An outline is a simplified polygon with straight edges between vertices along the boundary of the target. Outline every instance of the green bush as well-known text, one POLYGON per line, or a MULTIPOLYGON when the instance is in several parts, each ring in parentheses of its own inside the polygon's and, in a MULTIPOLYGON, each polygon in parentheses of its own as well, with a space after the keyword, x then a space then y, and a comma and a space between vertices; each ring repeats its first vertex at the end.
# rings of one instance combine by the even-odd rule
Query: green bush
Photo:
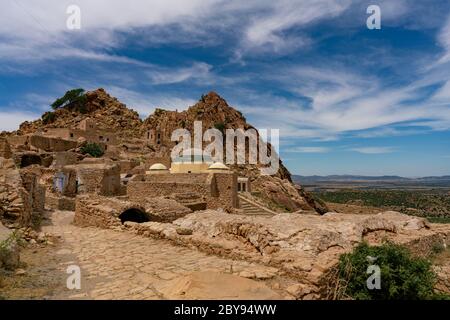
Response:
POLYGON ((423 258, 413 257, 407 248, 388 242, 380 246, 370 246, 366 243, 362 243, 355 248, 351 253, 341 255, 339 263, 339 286, 342 290, 342 296, 355 299, 372 300, 403 300, 432 299, 443 298, 443 296, 434 293, 434 286, 436 282, 436 276, 431 267, 431 262, 423 258), (379 266, 381 274, 381 289, 368 289, 367 280, 372 273, 367 273, 369 265, 375 265, 379 266), (370 257, 376 258, 376 261, 370 261, 370 257))
POLYGON ((215 122, 214 127, 217 129, 223 133, 224 133, 225 129, 225 124, 222 122, 218 122, 220 123, 216 123, 215 122))
POLYGON ((83 146, 82 146, 80 150, 82 154, 88 154, 92 156, 97 158, 103 156, 104 152, 102 148, 96 143, 88 143, 83 146))
POLYGON ((50 106, 55 110, 62 108, 70 107, 82 113, 86 113, 87 110, 86 107, 87 98, 85 94, 85 90, 81 88, 73 89, 66 92, 64 96, 55 100, 50 106))
POLYGON ((54 122, 56 119, 56 114, 53 112, 48 111, 50 112, 45 112, 42 116, 43 125, 44 124, 48 124, 54 122))

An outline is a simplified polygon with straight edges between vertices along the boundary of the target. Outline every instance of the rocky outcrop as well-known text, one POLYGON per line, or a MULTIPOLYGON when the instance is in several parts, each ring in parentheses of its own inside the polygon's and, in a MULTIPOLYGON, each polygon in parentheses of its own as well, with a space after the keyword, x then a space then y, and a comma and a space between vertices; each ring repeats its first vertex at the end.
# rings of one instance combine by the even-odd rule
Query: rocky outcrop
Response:
POLYGON ((328 213, 322 216, 306 214, 300 215, 287 213, 270 216, 247 216, 227 215, 221 212, 208 210, 193 213, 169 223, 147 222, 140 224, 130 224, 126 223, 126 227, 139 234, 156 238, 168 239, 178 244, 196 248, 209 253, 254 262, 281 269, 285 274, 297 279, 301 285, 290 290, 299 298, 316 298, 320 296, 324 279, 328 276, 328 271, 335 267, 341 254, 350 251, 363 240, 373 244, 381 244, 385 239, 408 246, 414 254, 428 255, 436 244, 447 246, 450 244, 450 226, 431 225, 423 218, 413 217, 392 211, 371 215, 328 213), (181 228, 186 232, 176 232, 181 228))
POLYGON ((97 127, 102 130, 108 130, 116 132, 121 137, 138 137, 142 123, 137 112, 128 108, 116 98, 110 96, 104 89, 102 88, 86 93, 87 99, 85 113, 67 108, 63 108, 59 109, 54 112, 55 117, 53 122, 44 124, 41 118, 35 121, 22 123, 18 131, 14 132, 15 135, 22 135, 30 133, 35 133, 45 128, 75 128, 83 120, 87 118, 91 118, 97 123, 97 127))

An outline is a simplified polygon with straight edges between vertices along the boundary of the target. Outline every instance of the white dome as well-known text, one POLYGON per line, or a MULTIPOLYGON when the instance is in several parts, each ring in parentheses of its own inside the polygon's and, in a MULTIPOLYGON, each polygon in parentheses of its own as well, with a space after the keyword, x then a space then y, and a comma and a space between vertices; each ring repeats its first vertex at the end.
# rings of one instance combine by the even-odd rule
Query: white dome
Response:
POLYGON ((149 169, 151 171, 164 170, 168 170, 166 166, 160 163, 156 163, 152 165, 149 169))
POLYGON ((210 170, 229 170, 229 168, 224 164, 220 162, 216 162, 214 163, 207 168, 210 170))

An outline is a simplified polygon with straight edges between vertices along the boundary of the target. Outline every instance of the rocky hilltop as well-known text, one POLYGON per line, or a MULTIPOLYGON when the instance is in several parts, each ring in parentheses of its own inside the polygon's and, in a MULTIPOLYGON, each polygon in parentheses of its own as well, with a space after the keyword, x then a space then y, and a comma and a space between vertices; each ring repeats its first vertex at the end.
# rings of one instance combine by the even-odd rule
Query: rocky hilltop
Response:
POLYGON ((53 116, 51 121, 46 122, 43 118, 30 122, 27 121, 21 124, 19 128, 15 133, 19 135, 33 133, 46 128, 76 127, 83 119, 90 118, 95 120, 99 129, 114 131, 118 135, 122 137, 138 137, 139 135, 142 122, 137 112, 129 108, 115 97, 111 97, 104 89, 102 88, 86 93, 86 101, 85 108, 82 112, 73 108, 61 108, 52 112, 53 116))
MULTIPOLYGON (((108 94, 103 88, 85 93, 86 101, 83 109, 67 106, 45 114, 42 118, 31 122, 24 122, 13 135, 24 135, 38 132, 51 128, 75 128, 86 118, 93 119, 99 129, 114 132, 120 140, 117 147, 118 155, 116 160, 124 156, 149 158, 154 157, 169 157, 171 149, 175 144, 171 140, 171 135, 174 130, 180 128, 188 129, 193 134, 194 121, 202 121, 203 129, 215 128, 223 132, 227 129, 249 129, 254 127, 248 123, 242 113, 229 105, 224 99, 214 92, 210 92, 202 97, 196 104, 183 111, 170 111, 157 108, 144 122, 140 119, 138 113, 108 94), (149 130, 157 130, 161 136, 160 143, 150 145, 146 139, 149 130)), ((247 164, 230 166, 242 176, 247 177, 251 180, 253 200, 276 211, 288 211, 309 210, 313 209, 321 213, 329 211, 324 204, 314 199, 299 186, 292 183, 291 175, 280 159, 279 171, 274 176, 261 176, 258 165, 247 164)), ((271 153, 271 145, 269 144, 268 149, 271 153)))
MULTIPOLYGON (((214 92, 210 92, 202 97, 196 104, 181 112, 158 109, 144 121, 142 126, 144 135, 148 130, 157 128, 163 134, 161 141, 161 145, 157 146, 155 151, 159 152, 163 151, 167 152, 166 156, 170 155, 170 149, 166 146, 171 145, 170 136, 173 131, 178 128, 186 128, 193 134, 195 121, 202 121, 203 132, 210 128, 215 128, 225 132, 226 129, 256 129, 248 123, 242 113, 229 105, 224 99, 214 92)), ((271 176, 261 176, 258 165, 244 164, 246 165, 231 165, 232 169, 236 171, 242 176, 249 177, 254 187, 254 194, 257 198, 256 201, 261 200, 265 205, 270 207, 275 210, 295 211, 301 209, 309 209, 313 208, 320 213, 324 213, 328 210, 325 205, 315 200, 301 188, 292 183, 291 175, 280 159, 278 174, 271 176)), ((268 143, 268 150, 273 149, 268 143)))

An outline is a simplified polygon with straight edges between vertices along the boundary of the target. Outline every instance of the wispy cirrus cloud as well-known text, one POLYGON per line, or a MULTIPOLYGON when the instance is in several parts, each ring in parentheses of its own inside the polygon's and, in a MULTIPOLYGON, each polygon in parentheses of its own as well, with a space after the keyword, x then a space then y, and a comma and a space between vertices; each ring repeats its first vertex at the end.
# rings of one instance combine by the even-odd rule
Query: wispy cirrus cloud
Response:
POLYGON ((382 154, 391 153, 395 151, 395 148, 391 147, 359 147, 355 148, 351 148, 347 150, 357 152, 359 153, 364 154, 382 154))
POLYGON ((307 147, 296 147, 290 148, 284 151, 284 152, 291 153, 325 153, 330 151, 330 148, 326 147, 314 146, 309 146, 307 147))
POLYGON ((151 80, 153 84, 170 84, 177 83, 185 81, 189 79, 201 79, 205 80, 212 77, 210 73, 213 66, 205 63, 198 62, 189 67, 183 67, 175 69, 161 68, 154 70, 150 71, 147 73, 151 80))

